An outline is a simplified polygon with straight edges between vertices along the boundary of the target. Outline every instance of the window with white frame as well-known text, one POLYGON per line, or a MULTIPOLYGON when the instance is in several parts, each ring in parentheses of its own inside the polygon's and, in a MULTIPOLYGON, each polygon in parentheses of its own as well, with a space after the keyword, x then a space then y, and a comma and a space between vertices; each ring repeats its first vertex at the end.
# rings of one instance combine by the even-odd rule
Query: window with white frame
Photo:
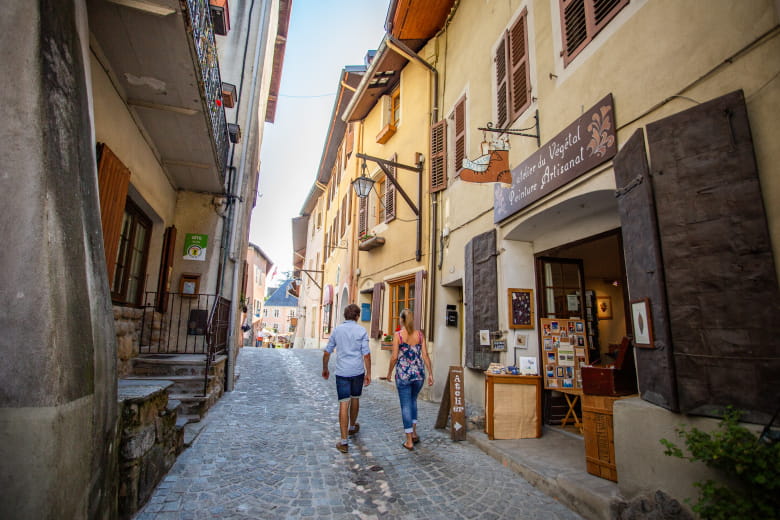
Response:
POLYGON ((531 104, 531 90, 527 25, 527 9, 523 9, 520 15, 502 37, 496 49, 494 60, 496 99, 496 128, 507 128, 531 104))

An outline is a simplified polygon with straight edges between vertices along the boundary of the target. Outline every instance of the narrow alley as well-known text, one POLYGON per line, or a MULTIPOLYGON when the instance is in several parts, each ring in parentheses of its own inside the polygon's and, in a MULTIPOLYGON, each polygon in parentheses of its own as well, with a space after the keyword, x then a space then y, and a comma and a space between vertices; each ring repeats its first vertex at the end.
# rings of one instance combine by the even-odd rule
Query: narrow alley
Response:
POLYGON ((403 449, 399 406, 393 386, 376 380, 364 390, 359 419, 361 430, 351 444, 349 454, 342 454, 333 447, 337 436, 337 404, 333 379, 325 381, 320 376, 322 352, 317 350, 244 348, 238 359, 239 380, 234 391, 226 394, 204 419, 203 429, 190 448, 184 451, 135 520, 323 518, 332 519, 466 519, 574 519, 580 517, 537 489, 468 442, 452 442, 447 431, 432 429, 439 406, 420 400, 420 442, 412 453, 403 449))

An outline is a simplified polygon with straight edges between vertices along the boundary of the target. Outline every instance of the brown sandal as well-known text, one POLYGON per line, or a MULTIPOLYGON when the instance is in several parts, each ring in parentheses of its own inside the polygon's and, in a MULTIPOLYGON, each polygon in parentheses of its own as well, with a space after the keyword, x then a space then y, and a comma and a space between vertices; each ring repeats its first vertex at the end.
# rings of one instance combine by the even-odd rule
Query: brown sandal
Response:
POLYGON ((414 446, 410 447, 406 446, 406 444, 404 443, 402 443, 402 447, 409 451, 413 451, 414 450, 414 446))

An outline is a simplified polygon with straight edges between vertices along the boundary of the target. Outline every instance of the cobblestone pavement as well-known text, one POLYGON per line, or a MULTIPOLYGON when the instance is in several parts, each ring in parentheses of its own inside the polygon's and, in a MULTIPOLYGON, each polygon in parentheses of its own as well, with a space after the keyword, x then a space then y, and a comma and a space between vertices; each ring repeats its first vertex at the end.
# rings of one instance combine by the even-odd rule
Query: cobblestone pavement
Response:
POLYGON ((334 447, 338 434, 335 378, 321 379, 321 350, 243 348, 238 363, 240 378, 234 391, 226 394, 207 414, 202 431, 191 447, 184 451, 144 508, 136 515, 135 520, 212 519, 532 519, 556 520, 581 518, 469 443, 450 441, 448 431, 433 429, 439 405, 420 401, 418 432, 422 440, 411 453, 402 448, 403 435, 397 393, 389 383, 375 381, 364 390, 359 418, 361 429, 344 455, 334 447))

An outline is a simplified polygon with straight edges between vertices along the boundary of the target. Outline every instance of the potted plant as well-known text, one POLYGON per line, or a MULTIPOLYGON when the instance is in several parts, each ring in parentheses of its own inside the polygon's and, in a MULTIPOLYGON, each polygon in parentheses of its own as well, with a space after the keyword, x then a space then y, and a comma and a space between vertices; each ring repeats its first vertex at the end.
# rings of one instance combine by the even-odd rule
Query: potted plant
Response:
POLYGON ((381 341, 381 345, 382 349, 390 349, 392 348, 393 338, 392 334, 387 333, 383 336, 381 341))

